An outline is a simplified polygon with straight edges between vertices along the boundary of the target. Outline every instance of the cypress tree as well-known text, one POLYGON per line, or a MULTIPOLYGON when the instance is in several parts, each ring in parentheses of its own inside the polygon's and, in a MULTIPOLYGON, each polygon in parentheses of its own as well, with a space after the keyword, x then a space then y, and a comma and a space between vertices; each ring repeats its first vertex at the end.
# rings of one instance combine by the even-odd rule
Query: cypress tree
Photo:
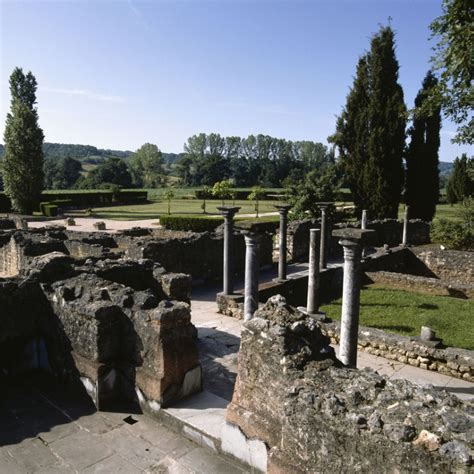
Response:
POLYGON ((371 51, 359 59, 356 77, 345 107, 337 122, 336 133, 328 139, 337 145, 345 173, 345 178, 352 192, 357 213, 360 215, 362 208, 367 209, 371 218, 385 218, 397 216, 403 182, 403 172, 402 159, 405 143, 406 109, 403 99, 403 91, 398 82, 398 62, 395 55, 394 34, 390 27, 382 27, 378 34, 374 35, 371 41, 371 51))
POLYGON ((364 203, 368 201, 367 191, 362 184, 362 171, 366 164, 367 156, 367 148, 369 133, 367 114, 367 110, 369 98, 368 53, 359 58, 353 85, 349 93, 346 106, 337 122, 335 134, 328 139, 338 146, 339 154, 346 182, 351 190, 357 214, 361 213, 364 203))
POLYGON ((372 39, 369 59, 370 77, 370 97, 368 109, 368 116, 370 131, 368 146, 368 164, 364 167, 363 186, 367 191, 372 191, 366 207, 370 216, 381 218, 397 218, 403 183, 403 166, 402 161, 405 145, 406 109, 403 96, 403 91, 398 82, 398 74, 399 66, 395 55, 394 34, 391 28, 387 26, 382 28, 372 39))
POLYGON ((438 81, 431 71, 428 71, 420 90, 415 100, 415 115, 409 133, 411 139, 406 158, 407 167, 406 174, 406 201, 410 208, 410 213, 413 218, 418 218, 429 222, 434 218, 439 195, 439 173, 438 169, 439 161, 438 152, 440 144, 441 115, 439 107, 420 114, 416 112, 422 110, 432 91, 437 85, 438 81))
POLYGON ((36 107, 36 95, 37 83, 35 78, 31 72, 24 74, 21 68, 15 68, 10 77, 11 109, 7 116, 4 135, 5 153, 3 164, 3 176, 5 192, 10 198, 14 209, 23 214, 31 214, 39 202, 43 184, 43 152, 42 148, 44 136, 42 130, 38 124, 38 115, 36 107))

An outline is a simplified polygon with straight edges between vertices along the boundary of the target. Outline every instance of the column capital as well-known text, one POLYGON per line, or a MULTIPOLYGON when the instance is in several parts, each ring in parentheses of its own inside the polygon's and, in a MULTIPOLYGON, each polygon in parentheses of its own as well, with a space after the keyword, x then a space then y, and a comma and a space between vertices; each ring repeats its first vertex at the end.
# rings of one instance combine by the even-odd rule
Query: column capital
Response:
POLYGON ((292 205, 288 204, 277 204, 279 205, 274 205, 274 206, 282 216, 286 216, 291 208, 292 208, 292 205))
POLYGON ((244 231, 243 233, 245 241, 246 246, 254 246, 260 243, 261 238, 260 234, 254 232, 244 231))
POLYGON ((237 212, 241 209, 241 207, 227 206, 219 206, 217 208, 225 219, 232 219, 237 212))
POLYGON ((360 246, 367 245, 375 236, 375 231, 355 228, 345 228, 341 229, 337 229, 332 232, 333 237, 339 237, 339 244, 345 247, 360 246))

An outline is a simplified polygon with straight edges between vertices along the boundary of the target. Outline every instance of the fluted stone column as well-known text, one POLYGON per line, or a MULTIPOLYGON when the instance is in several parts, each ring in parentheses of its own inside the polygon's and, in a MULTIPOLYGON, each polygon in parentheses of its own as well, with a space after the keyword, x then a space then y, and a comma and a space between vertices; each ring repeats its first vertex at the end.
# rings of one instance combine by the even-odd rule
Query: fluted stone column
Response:
POLYGON ((253 318, 254 313, 258 308, 258 296, 259 274, 259 252, 260 238, 256 233, 250 232, 244 235, 245 239, 246 249, 245 274, 244 305, 244 320, 247 321, 253 318))
POLYGON ((343 283, 342 308, 341 321, 340 346, 339 359, 347 366, 352 367, 356 367, 357 363, 357 350, 359 319, 361 277, 361 264, 362 248, 363 242, 368 235, 375 231, 354 229, 342 229, 333 232, 333 236, 340 237, 339 244, 343 246, 344 254, 343 283))
POLYGON ((362 210, 361 224, 361 228, 362 230, 366 230, 367 228, 367 210, 362 210))
POLYGON ((285 281, 287 277, 287 222, 289 209, 292 207, 288 204, 275 205, 278 210, 280 217, 279 240, 279 256, 278 277, 278 281, 285 281))
POLYGON ((403 227, 402 246, 407 246, 408 244, 408 228, 409 210, 409 206, 407 205, 406 204, 404 212, 403 227))
POLYGON ((218 208, 224 218, 224 241, 223 264, 223 295, 229 295, 233 294, 234 287, 233 283, 234 275, 234 266, 233 261, 234 257, 233 250, 233 238, 234 216, 240 209, 240 207, 223 206, 218 208))

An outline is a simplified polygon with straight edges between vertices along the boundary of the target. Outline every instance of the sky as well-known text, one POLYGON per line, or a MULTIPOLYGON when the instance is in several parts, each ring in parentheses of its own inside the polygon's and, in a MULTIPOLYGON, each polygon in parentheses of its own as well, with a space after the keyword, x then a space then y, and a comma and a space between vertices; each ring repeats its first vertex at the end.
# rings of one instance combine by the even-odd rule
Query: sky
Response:
MULTIPOLYGON (((0 132, 3 137, 4 121, 10 105, 8 78, 15 66, 32 71, 38 82, 38 109, 41 126, 48 142, 87 144, 103 148, 135 150, 146 142, 156 143, 164 152, 181 152, 188 137, 201 132, 243 136, 261 133, 292 140, 309 140, 323 142, 334 132, 336 117, 342 110, 354 76, 357 60, 369 47, 371 36, 389 20, 396 33, 397 55, 400 66, 400 82, 403 87, 407 106, 411 107, 429 66, 432 45, 428 24, 441 13, 441 0, 286 0, 213 0, 174 0, 16 1, 0 0, 0 132)), ((450 144, 456 126, 445 120, 441 136, 440 161, 452 161, 463 152, 473 153, 472 147, 450 144)))

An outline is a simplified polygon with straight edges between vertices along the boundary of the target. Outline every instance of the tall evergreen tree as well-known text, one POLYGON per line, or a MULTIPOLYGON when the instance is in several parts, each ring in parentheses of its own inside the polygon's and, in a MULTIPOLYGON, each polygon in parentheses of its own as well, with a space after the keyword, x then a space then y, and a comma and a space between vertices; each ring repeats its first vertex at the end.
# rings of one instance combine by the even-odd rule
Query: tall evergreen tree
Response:
POLYGON ((11 109, 7 116, 4 135, 5 149, 5 154, 3 162, 3 175, 5 192, 10 198, 14 209, 21 213, 31 214, 39 201, 43 185, 43 153, 42 146, 44 137, 42 129, 38 126, 38 114, 36 106, 36 95, 37 83, 35 78, 31 72, 24 74, 21 68, 15 68, 10 77, 11 109))
MULTIPOLYGON (((438 152, 440 144, 440 135, 441 123, 440 106, 436 109, 431 109, 423 114, 415 113, 412 126, 409 131, 411 139, 406 158, 407 169, 406 174, 406 200, 410 208, 410 213, 413 218, 418 218, 429 222, 434 218, 439 195, 439 173, 438 169, 439 161, 438 152)), ((435 76, 429 71, 415 100, 415 111, 423 108, 425 102, 429 97, 438 82, 435 76)))
POLYGON ((376 218, 396 217, 400 200, 403 181, 402 159, 405 141, 406 109, 403 98, 403 91, 398 82, 398 62, 395 55, 394 34, 391 27, 382 27, 372 39, 370 52, 359 60, 356 76, 353 87, 348 96, 346 106, 338 120, 335 134, 329 139, 337 145, 346 174, 346 178, 353 194, 358 213, 363 209, 367 209, 371 217, 376 218))
POLYGON ((369 56, 368 53, 359 59, 356 74, 352 88, 347 98, 347 104, 337 122, 336 133, 328 139, 336 144, 339 151, 340 159, 346 182, 351 190, 357 214, 360 214, 362 209, 369 200, 369 196, 362 183, 363 170, 367 163, 368 152, 367 148, 369 135, 369 124, 367 115, 369 99, 369 72, 368 68, 369 56))

